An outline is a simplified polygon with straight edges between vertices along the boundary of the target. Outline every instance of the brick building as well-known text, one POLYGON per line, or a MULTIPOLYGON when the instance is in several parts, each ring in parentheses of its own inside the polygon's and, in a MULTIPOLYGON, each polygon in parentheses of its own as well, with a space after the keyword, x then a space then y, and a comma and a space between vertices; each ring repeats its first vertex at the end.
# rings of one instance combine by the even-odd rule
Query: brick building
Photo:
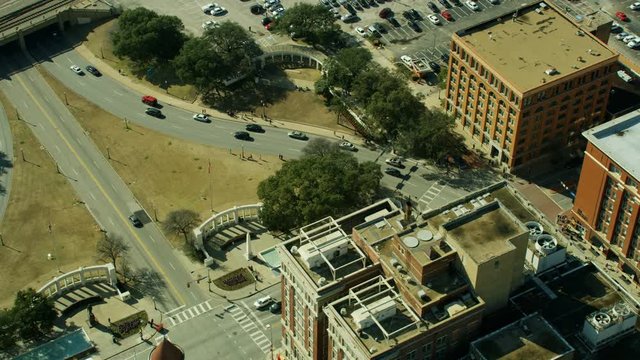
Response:
POLYGON ((585 238, 605 250, 609 257, 617 258, 624 269, 635 274, 636 281, 640 275, 640 249, 638 244, 640 237, 640 196, 638 192, 638 186, 640 179, 640 111, 635 111, 584 132, 588 142, 576 195, 572 212, 576 218, 586 230, 585 238))
POLYGON ((558 159, 566 158, 574 150, 584 148, 579 133, 605 120, 605 111, 616 67, 618 56, 595 36, 579 27, 554 7, 537 2, 453 34, 451 44, 445 110, 456 118, 456 125, 472 143, 508 170, 527 172, 550 157, 558 159))

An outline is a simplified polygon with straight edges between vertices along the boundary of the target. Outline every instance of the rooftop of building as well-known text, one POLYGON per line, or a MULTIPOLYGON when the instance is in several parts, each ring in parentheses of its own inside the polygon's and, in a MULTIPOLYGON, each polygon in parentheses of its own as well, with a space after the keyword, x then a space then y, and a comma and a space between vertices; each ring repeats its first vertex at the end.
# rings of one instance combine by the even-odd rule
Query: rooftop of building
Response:
POLYGON ((638 154, 640 154, 640 110, 639 109, 602 124, 586 131, 582 133, 587 139, 591 143, 632 176, 635 180, 640 180, 640 161, 638 161, 638 154))
POLYGON ((472 348, 480 354, 483 359, 490 360, 500 359, 503 360, 527 360, 531 359, 544 360, 556 359, 575 350, 567 342, 540 314, 533 314, 472 342, 472 348))
POLYGON ((537 10, 543 2, 536 2, 471 27, 461 30, 456 33, 464 44, 486 63, 493 67, 494 71, 510 83, 518 92, 523 93, 594 65, 618 55, 590 34, 582 30, 553 7, 546 5, 543 10, 537 10))
POLYGON ((412 339, 421 334, 427 329, 456 317, 466 314, 481 303, 469 293, 463 294, 466 305, 461 298, 449 303, 447 309, 430 312, 421 318, 405 301, 398 291, 395 282, 400 280, 379 276, 365 282, 358 286, 350 289, 349 294, 333 302, 328 306, 334 309, 337 315, 351 331, 353 338, 359 340, 363 350, 373 354, 379 354, 404 342, 412 339), (450 315, 440 313, 449 311, 450 315), (375 349, 375 352, 371 353, 370 349, 375 349))

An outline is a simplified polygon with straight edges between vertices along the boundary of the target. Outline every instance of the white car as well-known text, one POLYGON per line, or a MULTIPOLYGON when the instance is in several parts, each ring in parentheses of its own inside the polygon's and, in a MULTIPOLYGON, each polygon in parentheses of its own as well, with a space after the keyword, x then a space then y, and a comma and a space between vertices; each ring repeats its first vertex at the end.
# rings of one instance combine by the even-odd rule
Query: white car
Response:
POLYGON ((347 22, 349 22, 354 20, 358 17, 356 15, 349 13, 350 14, 346 14, 341 17, 341 20, 346 23, 347 22))
POLYGON ((336 18, 340 18, 341 16, 339 10, 335 8, 331 8, 330 11, 334 16, 336 18))
POLYGON ((84 73, 82 69, 79 66, 75 65, 71 65, 70 68, 73 72, 79 75, 83 75, 84 73))
POLYGON ((273 302, 273 298, 270 297, 272 296, 266 296, 256 300, 254 303, 254 307, 259 310, 262 309, 266 308, 267 306, 273 302))
POLYGON ((636 37, 636 35, 630 34, 629 35, 621 40, 625 43, 627 43, 635 39, 636 37))
POLYGON ((300 140, 307 140, 308 138, 308 137, 305 133, 297 131, 292 131, 288 133, 288 135, 289 137, 300 140))
POLYGON ((366 32, 364 28, 360 27, 356 27, 355 30, 355 32, 359 35, 364 37, 365 35, 366 37, 366 32))
POLYGON ((210 3, 201 7, 202 11, 206 14, 210 14, 211 11, 215 8, 219 7, 220 6, 216 3, 210 3))
POLYGON ((479 9, 479 8, 478 4, 474 1, 468 0, 470 1, 466 1, 465 4, 468 8, 474 11, 478 11, 479 9))
POLYGON ((640 10, 640 2, 636 2, 632 4, 628 7, 632 10, 640 10))
POLYGON ((211 15, 215 16, 219 16, 224 14, 228 11, 223 7, 214 7, 210 12, 211 15))
POLYGON ((622 32, 618 34, 614 37, 618 40, 622 40, 626 37, 630 35, 631 34, 629 34, 625 32, 622 32))
POLYGON ((202 25, 202 27, 205 31, 206 30, 213 28, 219 27, 219 23, 215 21, 211 20, 207 20, 209 21, 205 21, 202 25))
POLYGON ((207 114, 197 113, 195 114, 194 114, 192 118, 197 121, 208 123, 212 121, 211 120, 207 114))
POLYGON ((621 25, 616 22, 612 22, 611 29, 611 31, 617 31, 619 29, 621 30, 622 29, 621 25))
POLYGON ((406 55, 402 55, 400 58, 402 62, 408 66, 412 66, 414 62, 414 61, 410 56, 406 55))
POLYGON ((269 6, 276 5, 274 4, 279 4, 280 2, 280 0, 265 0, 264 3, 264 5, 268 7, 269 6))
POLYGON ((356 151, 356 149, 355 145, 354 145, 348 141, 342 141, 337 145, 342 149, 352 151, 356 151))
POLYGON ((435 25, 439 25, 440 24, 440 20, 439 19, 436 15, 432 14, 428 15, 427 14, 427 19, 435 25))
POLYGON ((635 38, 627 43, 627 47, 634 49, 640 47, 640 38, 635 38))

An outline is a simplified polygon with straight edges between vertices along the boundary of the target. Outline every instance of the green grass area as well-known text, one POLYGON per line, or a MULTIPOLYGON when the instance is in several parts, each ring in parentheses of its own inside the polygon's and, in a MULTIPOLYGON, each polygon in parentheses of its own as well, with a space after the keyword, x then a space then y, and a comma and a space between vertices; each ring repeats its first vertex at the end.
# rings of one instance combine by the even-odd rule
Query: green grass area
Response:
POLYGON ((218 278, 213 280, 213 283, 219 288, 226 291, 231 291, 240 289, 251 284, 255 282, 254 277, 248 269, 244 268, 241 268, 226 274, 218 278))
POLYGON ((125 318, 117 321, 110 324, 110 329, 113 335, 119 338, 123 339, 130 336, 140 332, 143 327, 147 325, 148 321, 148 316, 146 311, 141 311, 125 318))

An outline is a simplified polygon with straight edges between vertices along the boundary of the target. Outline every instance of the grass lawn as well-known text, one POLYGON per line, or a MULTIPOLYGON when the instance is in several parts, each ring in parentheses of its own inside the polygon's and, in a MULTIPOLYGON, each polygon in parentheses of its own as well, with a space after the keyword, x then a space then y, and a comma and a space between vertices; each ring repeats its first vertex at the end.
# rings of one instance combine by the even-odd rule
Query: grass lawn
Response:
POLYGON ((36 138, 26 122, 17 119, 16 111, 1 91, 0 100, 9 120, 13 141, 15 159, 7 159, 13 162, 12 175, 12 185, 6 212, 0 226, 0 231, 6 246, 0 248, 0 303, 0 309, 12 305, 16 291, 29 287, 37 289, 58 274, 58 267, 64 272, 94 264, 95 246, 101 234, 93 219, 65 177, 57 173, 55 164, 36 138), (57 258, 51 261, 46 258, 50 252, 57 258), (52 233, 48 232, 51 223, 52 233), (22 160, 22 151, 26 161, 22 160))
MULTIPOLYGON (((125 130, 122 120, 96 106, 63 85, 41 68, 40 72, 57 94, 66 93, 70 104, 69 109, 105 156, 107 147, 110 149, 111 164, 153 218, 156 208, 158 220, 162 221, 171 210, 188 209, 198 212, 203 220, 211 216, 210 178, 213 184, 213 210, 220 211, 238 205, 254 203, 258 201, 256 192, 258 184, 279 169, 283 163, 274 156, 260 156, 252 154, 253 160, 240 159, 240 149, 234 149, 234 154, 229 154, 229 150, 194 143, 170 137, 130 123, 130 130, 125 130), (212 176, 208 172, 208 164, 211 160, 212 176)), ((175 237, 176 241, 183 242, 181 237, 175 237)))
POLYGON ((213 280, 214 285, 223 290, 228 291, 238 290, 255 282, 253 276, 249 270, 245 268, 240 268, 213 280))

